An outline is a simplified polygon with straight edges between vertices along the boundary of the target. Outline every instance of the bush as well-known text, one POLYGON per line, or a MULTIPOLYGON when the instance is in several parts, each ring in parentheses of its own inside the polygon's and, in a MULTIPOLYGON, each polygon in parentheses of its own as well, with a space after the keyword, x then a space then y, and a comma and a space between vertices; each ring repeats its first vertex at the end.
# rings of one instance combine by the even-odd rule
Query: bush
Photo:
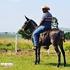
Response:
POLYGON ((65 39, 70 40, 70 32, 67 32, 63 35, 65 35, 65 39))

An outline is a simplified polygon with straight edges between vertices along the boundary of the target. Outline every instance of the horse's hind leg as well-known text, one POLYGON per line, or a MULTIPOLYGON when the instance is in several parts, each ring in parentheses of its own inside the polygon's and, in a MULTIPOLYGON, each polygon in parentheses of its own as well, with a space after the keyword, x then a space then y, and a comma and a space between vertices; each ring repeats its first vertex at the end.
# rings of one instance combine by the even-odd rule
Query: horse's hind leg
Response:
POLYGON ((59 50, 58 46, 54 46, 54 48, 58 56, 58 62, 57 67, 59 67, 61 61, 60 57, 61 59, 61 54, 59 50))
POLYGON ((66 64, 65 52, 63 48, 63 42, 60 42, 59 46, 61 50, 64 60, 64 67, 66 64))

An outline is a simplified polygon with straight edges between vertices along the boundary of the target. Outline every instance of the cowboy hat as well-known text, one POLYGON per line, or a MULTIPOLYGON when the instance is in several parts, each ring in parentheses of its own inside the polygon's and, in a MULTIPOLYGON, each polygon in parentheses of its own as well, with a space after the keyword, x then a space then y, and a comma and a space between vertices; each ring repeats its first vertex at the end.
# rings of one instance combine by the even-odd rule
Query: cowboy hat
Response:
POLYGON ((51 9, 47 6, 43 6, 42 9, 49 10, 51 9))

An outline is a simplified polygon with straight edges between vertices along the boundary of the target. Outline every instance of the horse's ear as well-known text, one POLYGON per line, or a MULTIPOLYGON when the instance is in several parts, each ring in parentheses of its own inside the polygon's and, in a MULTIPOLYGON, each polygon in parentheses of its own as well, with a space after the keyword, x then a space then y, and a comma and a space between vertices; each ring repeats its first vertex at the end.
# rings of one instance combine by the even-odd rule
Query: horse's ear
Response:
POLYGON ((25 16, 26 20, 29 21, 29 18, 25 16))

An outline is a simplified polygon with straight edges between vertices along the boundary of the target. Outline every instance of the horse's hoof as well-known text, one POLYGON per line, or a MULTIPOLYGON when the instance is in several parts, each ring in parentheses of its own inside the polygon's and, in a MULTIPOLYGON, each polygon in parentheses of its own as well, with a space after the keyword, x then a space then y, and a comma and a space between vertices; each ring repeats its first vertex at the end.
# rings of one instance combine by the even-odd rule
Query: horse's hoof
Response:
POLYGON ((38 64, 40 64, 40 61, 38 61, 38 64))
POLYGON ((35 65, 37 65, 37 62, 35 62, 35 65))
POLYGON ((67 64, 64 64, 64 68, 66 65, 67 64))
POLYGON ((59 65, 56 66, 59 67, 59 65))
POLYGON ((59 65, 56 66, 59 67, 59 65))
POLYGON ((64 66, 66 66, 66 60, 64 63, 64 66))
POLYGON ((61 63, 59 63, 58 62, 57 67, 59 67, 61 63))
POLYGON ((66 62, 64 65, 65 68, 66 64, 66 62))
POLYGON ((35 64, 36 65, 37 65, 36 61, 35 64))
POLYGON ((59 67, 60 63, 56 65, 58 66, 56 67, 59 67))

